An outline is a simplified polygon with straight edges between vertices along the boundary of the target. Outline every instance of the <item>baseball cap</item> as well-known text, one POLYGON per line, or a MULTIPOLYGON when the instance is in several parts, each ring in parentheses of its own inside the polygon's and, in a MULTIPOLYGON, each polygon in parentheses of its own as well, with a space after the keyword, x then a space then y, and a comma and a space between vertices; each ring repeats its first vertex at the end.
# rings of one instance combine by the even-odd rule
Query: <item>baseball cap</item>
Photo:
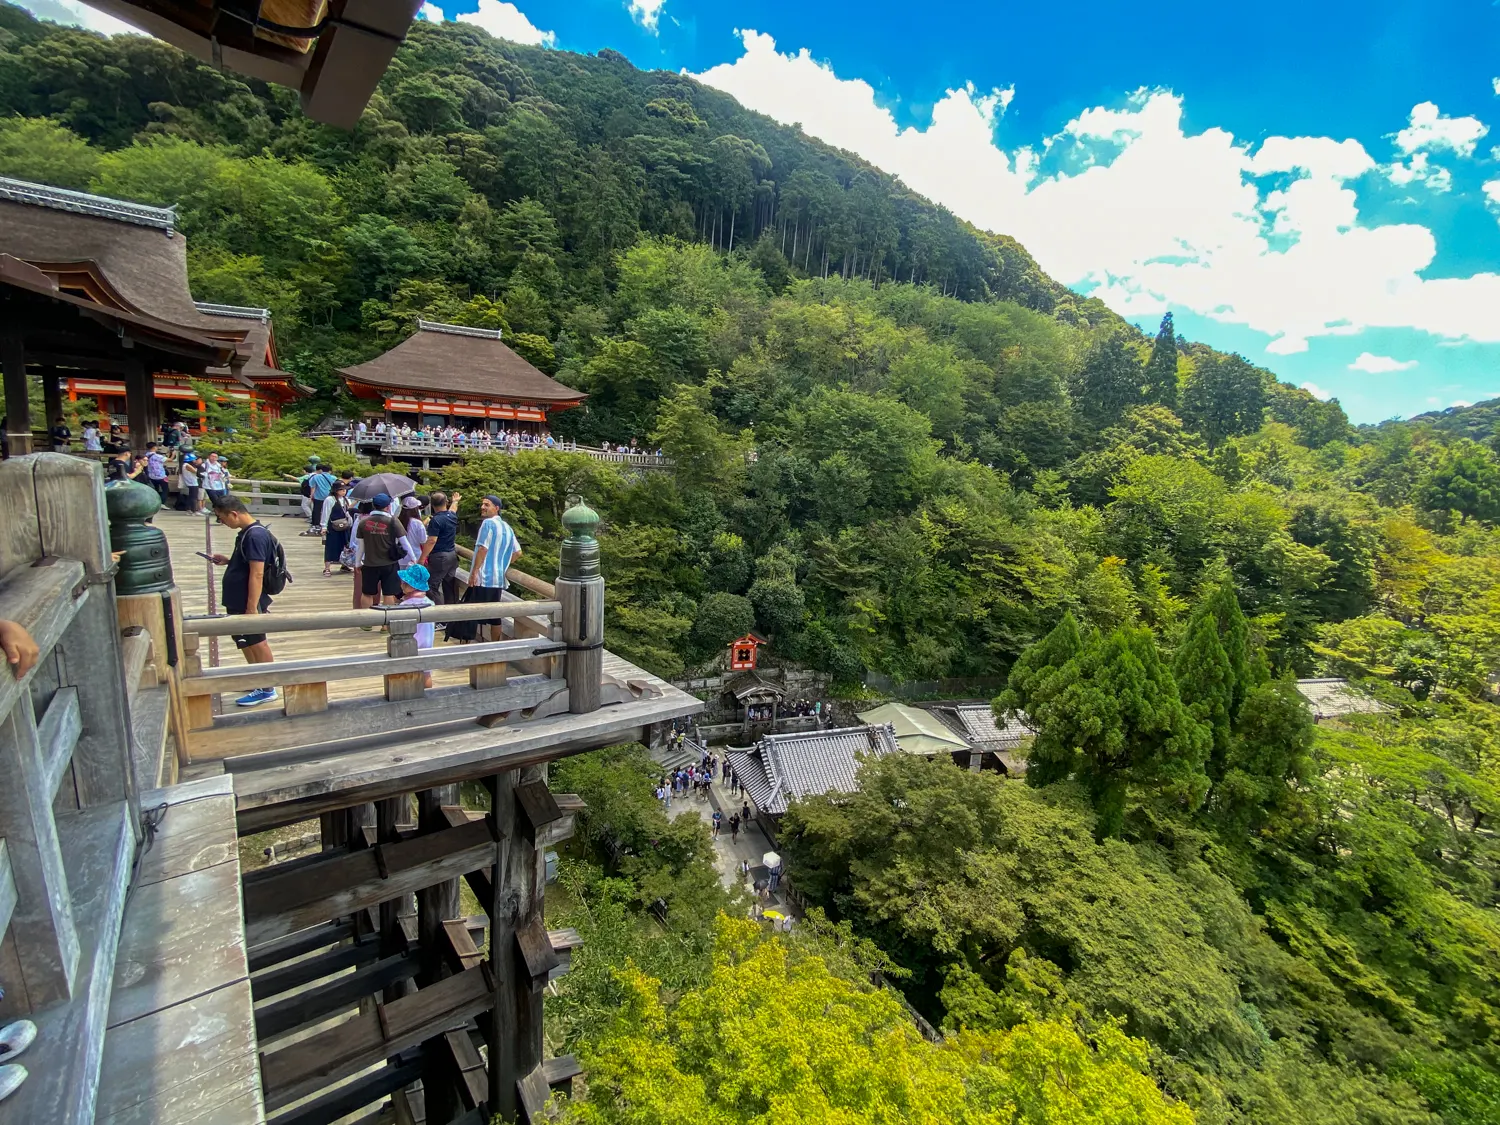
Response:
POLYGON ((382 492, 371 498, 376 509, 383 509, 388 508, 391 502, 391 498, 389 494, 382 492))
POLYGON ((402 501, 403 508, 408 509, 418 509, 423 506, 423 502, 413 493, 404 497, 402 501))

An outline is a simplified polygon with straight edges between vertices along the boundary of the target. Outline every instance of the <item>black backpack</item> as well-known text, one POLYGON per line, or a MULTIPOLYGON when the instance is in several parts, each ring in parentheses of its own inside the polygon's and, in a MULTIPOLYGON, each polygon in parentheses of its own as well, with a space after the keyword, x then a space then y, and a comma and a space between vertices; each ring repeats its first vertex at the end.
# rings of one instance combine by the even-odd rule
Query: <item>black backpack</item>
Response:
MULTIPOLYGON (((262 593, 272 597, 279 595, 292 580, 287 564, 283 547, 273 534, 262 524, 257 521, 251 526, 258 526, 265 530, 271 542, 271 555, 264 565, 262 583, 262 593)), ((240 541, 237 537, 235 548, 240 550, 240 541)))
POLYGON ((292 580, 286 561, 284 550, 279 541, 267 530, 272 542, 272 553, 264 568, 262 588, 264 593, 274 597, 280 594, 292 580))

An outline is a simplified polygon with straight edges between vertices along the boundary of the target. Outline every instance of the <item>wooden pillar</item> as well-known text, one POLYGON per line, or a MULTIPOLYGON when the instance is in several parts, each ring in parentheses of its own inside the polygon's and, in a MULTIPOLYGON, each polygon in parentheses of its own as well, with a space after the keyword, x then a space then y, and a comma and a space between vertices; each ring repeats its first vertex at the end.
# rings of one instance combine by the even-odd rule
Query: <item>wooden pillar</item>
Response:
MULTIPOLYGON (((459 881, 454 879, 425 888, 417 893, 418 938, 423 964, 417 978, 418 986, 424 988, 449 975, 442 949, 447 939, 442 922, 461 917, 459 881)), ((423 1086, 427 1121, 440 1125, 461 1116, 464 1108, 458 1093, 459 1076, 455 1075, 444 1037, 438 1036, 424 1044, 423 1063, 423 1086)), ((458 785, 450 785, 417 792, 418 829, 421 834, 449 827, 443 806, 458 806, 460 799, 458 785)), ((487 911, 491 904, 481 904, 487 911)))
POLYGON ((7 456, 21 456, 33 453, 24 342, 19 328, 13 328, 0 335, 0 366, 3 370, 4 404, 7 431, 3 437, 7 456))
POLYGON ((127 352, 124 384, 126 403, 127 427, 130 433, 130 444, 133 451, 143 450, 147 441, 156 440, 151 427, 151 418, 154 411, 154 398, 151 378, 140 355, 127 352))
POLYGON ((517 1084, 541 1064, 543 1053, 543 994, 524 970, 517 934, 542 922, 545 882, 544 855, 524 829, 517 808, 517 787, 545 780, 545 765, 500 773, 489 780, 493 813, 500 836, 492 879, 494 899, 490 906, 490 962, 496 984, 494 1009, 489 1013, 487 1026, 490 1091, 489 1112, 508 1121, 518 1114, 517 1084))
POLYGON ((556 596, 562 607, 561 618, 562 639, 566 643, 565 676, 569 690, 569 712, 576 714, 589 713, 600 707, 604 627, 604 582, 599 569, 599 547, 593 533, 600 519, 581 499, 576 498, 561 520, 569 533, 562 545, 560 556, 560 574, 555 584, 556 596))
MULTIPOLYGON (((410 798, 406 793, 396 797, 375 802, 377 840, 379 844, 394 844, 400 839, 397 827, 409 814, 410 798)), ((402 951, 403 942, 400 927, 403 899, 399 897, 381 903, 379 909, 382 956, 392 956, 402 951)), ((385 1000, 390 1003, 406 993, 404 984, 400 982, 385 988, 385 1000)))
MULTIPOLYGON (((442 923, 460 916, 460 886, 457 878, 427 887, 417 895, 419 941, 423 951, 423 968, 417 982, 425 987, 447 975, 441 951, 443 938, 442 923)), ((459 788, 456 784, 420 791, 417 795, 419 833, 424 834, 449 827, 442 807, 459 805, 459 788)))
POLYGON ((51 429, 63 415, 61 379, 56 370, 43 371, 41 376, 44 402, 44 413, 43 428, 47 430, 49 437, 49 449, 54 447, 50 439, 51 429))

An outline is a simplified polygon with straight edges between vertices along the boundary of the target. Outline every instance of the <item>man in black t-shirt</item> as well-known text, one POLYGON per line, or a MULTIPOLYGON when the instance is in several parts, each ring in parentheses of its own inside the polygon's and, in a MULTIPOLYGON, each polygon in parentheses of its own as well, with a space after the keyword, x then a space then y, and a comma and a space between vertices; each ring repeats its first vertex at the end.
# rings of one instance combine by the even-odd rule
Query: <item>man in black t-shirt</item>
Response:
MULTIPOLYGON (((263 589, 266 566, 274 555, 275 541, 270 531, 251 516, 242 500, 229 496, 214 506, 214 513, 220 524, 238 532, 232 552, 228 557, 217 553, 212 560, 215 564, 225 566, 221 589, 223 608, 230 615, 253 616, 268 613, 272 599, 263 589)), ((247 662, 251 664, 272 662, 274 658, 266 634, 247 632, 231 636, 247 662)), ((253 706, 274 700, 277 694, 274 687, 263 687, 249 692, 235 701, 241 706, 253 706)))
POLYGON ((363 549, 363 561, 361 569, 361 591, 365 597, 374 599, 371 604, 379 606, 383 594, 386 604, 395 604, 401 593, 397 570, 402 560, 401 541, 401 526, 389 510, 392 498, 384 492, 373 497, 374 510, 362 518, 355 534, 363 549))
POLYGON ((427 525, 427 537, 420 562, 428 569, 430 576, 429 596, 437 605, 457 603, 456 575, 458 559, 456 551, 456 537, 458 530, 458 519, 455 513, 462 495, 455 492, 450 499, 444 492, 434 492, 429 499, 434 513, 427 525))

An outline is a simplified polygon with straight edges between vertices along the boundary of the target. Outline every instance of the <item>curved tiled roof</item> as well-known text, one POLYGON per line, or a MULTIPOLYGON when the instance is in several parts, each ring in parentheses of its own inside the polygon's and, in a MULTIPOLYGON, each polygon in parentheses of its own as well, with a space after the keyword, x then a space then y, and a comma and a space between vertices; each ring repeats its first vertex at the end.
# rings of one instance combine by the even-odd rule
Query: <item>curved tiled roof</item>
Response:
POLYGON ((587 397, 547 376, 501 341, 499 331, 420 321, 418 331, 374 360, 340 371, 348 380, 374 387, 411 390, 425 393, 539 404, 575 405, 587 397))
POLYGON ((729 757, 734 769, 757 808, 771 815, 785 814, 792 800, 832 792, 851 792, 857 789, 858 754, 882 755, 900 753, 893 729, 887 724, 768 736, 748 750, 729 750, 729 757))
POLYGON ((198 331, 224 333, 226 323, 196 308, 188 286, 185 237, 175 229, 175 215, 169 210, 0 177, 0 250, 52 273, 55 267, 91 265, 132 311, 198 331))

